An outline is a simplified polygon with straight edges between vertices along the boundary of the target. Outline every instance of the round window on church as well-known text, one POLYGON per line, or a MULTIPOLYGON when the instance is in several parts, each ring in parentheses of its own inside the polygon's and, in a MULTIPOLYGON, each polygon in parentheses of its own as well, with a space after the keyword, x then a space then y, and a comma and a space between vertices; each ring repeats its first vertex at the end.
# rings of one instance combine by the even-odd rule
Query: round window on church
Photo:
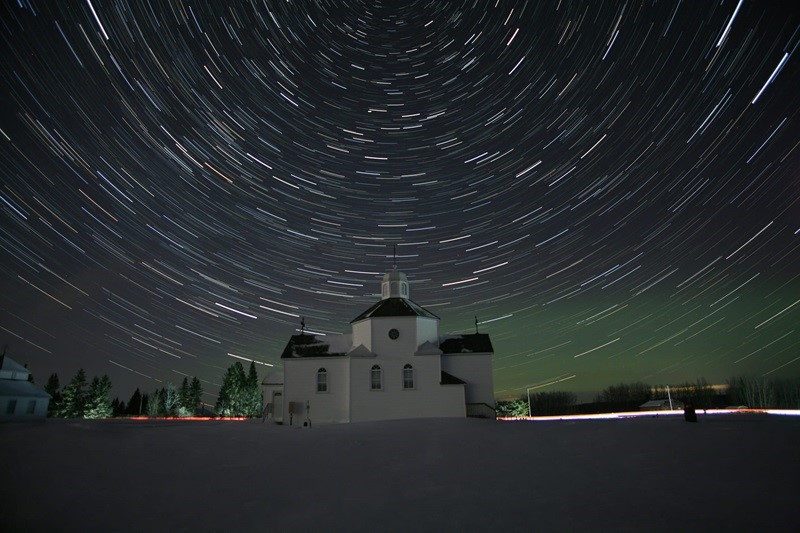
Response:
POLYGON ((393 341, 399 337, 399 332, 397 329, 393 328, 389 331, 388 335, 393 341))

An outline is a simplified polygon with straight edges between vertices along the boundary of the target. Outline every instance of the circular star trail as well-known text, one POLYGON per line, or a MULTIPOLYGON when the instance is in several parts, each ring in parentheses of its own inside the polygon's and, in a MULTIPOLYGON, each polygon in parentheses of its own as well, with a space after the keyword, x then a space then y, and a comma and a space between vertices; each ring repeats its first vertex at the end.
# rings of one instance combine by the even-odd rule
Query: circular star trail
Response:
POLYGON ((197 374, 212 399, 224 369, 238 357, 280 367, 280 351, 304 318, 307 330, 322 334, 348 331, 348 322, 379 298, 379 276, 394 263, 410 277, 412 299, 442 317, 442 332, 480 331, 492 334, 496 390, 499 397, 523 394, 528 386, 591 392, 621 381, 673 383, 704 377, 718 383, 737 375, 788 377, 800 372, 800 201, 797 58, 800 12, 781 2, 328 2, 19 2, 2 6, 0 244, 3 250, 0 328, 10 356, 29 364, 39 382, 57 370, 64 381, 82 366, 91 374, 109 373, 123 399, 137 386, 147 391, 197 374))

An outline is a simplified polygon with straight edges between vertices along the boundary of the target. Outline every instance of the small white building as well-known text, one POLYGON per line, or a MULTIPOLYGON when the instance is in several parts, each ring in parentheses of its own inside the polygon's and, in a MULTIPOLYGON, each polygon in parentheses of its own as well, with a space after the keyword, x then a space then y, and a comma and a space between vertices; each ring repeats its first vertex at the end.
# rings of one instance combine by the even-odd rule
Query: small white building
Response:
POLYGON ((351 321, 352 333, 336 335, 312 335, 304 333, 292 336, 282 354, 283 372, 269 373, 263 381, 268 415, 278 422, 296 425, 311 422, 348 422, 427 417, 458 417, 475 416, 494 417, 495 405, 492 372, 493 347, 487 334, 439 335, 439 317, 409 299, 409 284, 405 275, 394 270, 383 276, 381 300, 351 321))
MULTIPOLYGON (((639 406, 640 411, 667 410, 673 410, 673 401, 669 399, 657 399, 646 402, 639 406)), ((674 407, 675 409, 682 408, 682 403, 676 401, 674 407)))
POLYGON ((4 354, 0 358, 0 420, 4 421, 15 420, 25 420, 42 419, 46 417, 51 396, 46 392, 30 382, 30 371, 4 354))

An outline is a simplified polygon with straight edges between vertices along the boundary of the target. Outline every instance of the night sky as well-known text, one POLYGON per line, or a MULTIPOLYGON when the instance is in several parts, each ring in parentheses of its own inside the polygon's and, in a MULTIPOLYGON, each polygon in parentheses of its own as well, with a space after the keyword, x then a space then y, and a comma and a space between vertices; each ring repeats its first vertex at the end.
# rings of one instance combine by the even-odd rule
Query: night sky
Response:
POLYGON ((398 268, 409 276, 413 300, 440 316, 443 333, 480 332, 490 333, 495 349, 495 388, 499 398, 546 390, 594 391, 625 380, 667 385, 703 377, 716 384, 736 375, 784 377, 800 375, 800 81, 795 54, 800 42, 800 5, 789 1, 579 2, 330 2, 136 2, 2 2, 0 55, 0 243, 3 255, 0 294, 0 339, 17 362, 27 363, 41 385, 55 371, 64 383, 79 369, 112 377, 115 395, 126 401, 137 385, 147 391, 197 375, 213 401, 225 368, 242 358, 280 367, 280 353, 304 316, 307 332, 348 333, 350 321, 379 298, 381 274, 392 268, 394 244, 398 268))

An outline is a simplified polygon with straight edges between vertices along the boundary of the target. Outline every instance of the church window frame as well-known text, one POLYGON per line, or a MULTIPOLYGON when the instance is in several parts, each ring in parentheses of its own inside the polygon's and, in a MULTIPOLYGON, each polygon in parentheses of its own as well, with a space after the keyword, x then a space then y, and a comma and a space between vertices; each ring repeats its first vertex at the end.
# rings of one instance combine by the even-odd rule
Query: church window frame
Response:
POLYGON ((415 389, 415 382, 414 369, 411 364, 407 364, 403 366, 402 376, 403 386, 403 390, 411 390, 415 389))
POLYGON ((316 374, 316 393, 325 393, 329 392, 328 385, 328 374, 326 368, 319 368, 316 374))
POLYGON ((383 390, 383 373, 382 368, 378 365, 373 365, 370 370, 370 391, 379 391, 383 390))

